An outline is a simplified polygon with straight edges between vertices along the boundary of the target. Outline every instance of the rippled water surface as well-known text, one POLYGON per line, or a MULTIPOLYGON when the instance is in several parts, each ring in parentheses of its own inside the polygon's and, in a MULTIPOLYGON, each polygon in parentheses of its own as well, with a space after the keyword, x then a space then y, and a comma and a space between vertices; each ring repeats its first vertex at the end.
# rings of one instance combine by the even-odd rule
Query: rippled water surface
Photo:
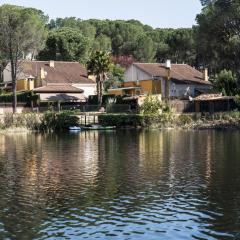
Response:
POLYGON ((0 135, 0 239, 127 239, 131 240, 148 239, 240 239, 240 132, 232 131, 203 131, 199 132, 177 131, 134 131, 90 132, 46 136, 31 134, 0 135))

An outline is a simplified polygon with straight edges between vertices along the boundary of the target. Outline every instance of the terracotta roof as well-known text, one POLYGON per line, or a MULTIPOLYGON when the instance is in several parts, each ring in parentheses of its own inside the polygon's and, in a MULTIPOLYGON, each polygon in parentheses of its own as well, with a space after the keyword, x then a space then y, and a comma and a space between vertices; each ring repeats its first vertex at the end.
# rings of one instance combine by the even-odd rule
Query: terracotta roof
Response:
POLYGON ((196 101, 203 101, 218 100, 227 100, 234 99, 234 97, 230 96, 222 96, 222 94, 220 93, 216 94, 202 94, 195 98, 193 99, 196 101))
MULTIPOLYGON (((193 82, 199 84, 203 84, 210 85, 212 84, 208 81, 203 80, 203 75, 201 72, 194 68, 186 64, 171 64, 171 79, 172 79, 179 82, 185 83, 189 82, 193 82)), ((134 63, 134 65, 140 69, 153 77, 166 77, 167 75, 165 64, 155 63, 134 63)))
POLYGON ((77 62, 68 62, 54 61, 54 67, 50 67, 50 61, 25 61, 20 64, 20 68, 23 74, 28 76, 41 77, 41 68, 43 68, 46 73, 44 81, 47 83, 71 83, 78 84, 76 83, 87 84, 94 84, 94 81, 88 78, 87 70, 84 66, 77 62))
POLYGON ((37 88, 36 87, 33 91, 36 93, 82 93, 85 92, 81 89, 74 87, 70 85, 62 84, 63 85, 58 84, 60 85, 49 85, 37 88))

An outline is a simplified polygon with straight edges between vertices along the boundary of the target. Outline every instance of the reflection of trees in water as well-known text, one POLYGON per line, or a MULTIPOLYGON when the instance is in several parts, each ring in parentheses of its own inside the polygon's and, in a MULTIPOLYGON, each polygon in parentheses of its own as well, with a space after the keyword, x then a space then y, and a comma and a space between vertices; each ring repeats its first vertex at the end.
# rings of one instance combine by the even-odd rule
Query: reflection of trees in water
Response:
POLYGON ((220 222, 232 223, 228 228, 237 229, 234 223, 238 222, 240 199, 240 185, 236 180, 240 180, 238 176, 240 165, 238 158, 240 154, 239 146, 240 140, 239 133, 209 132, 161 131, 126 131, 99 132, 95 131, 83 132, 79 134, 45 135, 36 135, 32 134, 9 136, 0 136, 0 190, 1 194, 0 203, 0 219, 6 231, 13 233, 20 239, 25 234, 32 237, 37 237, 37 232, 44 220, 52 221, 60 215, 64 216, 70 209, 74 209, 81 215, 80 211, 89 211, 88 207, 95 207, 107 210, 114 206, 113 202, 121 208, 120 213, 127 215, 142 208, 147 208, 153 201, 157 201, 164 206, 171 201, 180 199, 190 205, 193 198, 204 200, 193 207, 199 212, 208 210, 217 211, 225 215, 215 217, 213 221, 200 219, 199 221, 211 223, 210 230, 221 230, 220 222))
POLYGON ((240 205, 240 177, 239 179, 240 163, 239 159, 240 153, 240 135, 238 131, 234 132, 228 131, 209 131, 207 137, 203 143, 209 154, 208 162, 206 161, 208 170, 206 172, 208 173, 207 178, 207 188, 201 190, 202 198, 206 199, 207 203, 204 210, 206 211, 212 212, 213 221, 209 221, 211 225, 210 229, 219 232, 234 232, 238 235, 240 225, 239 221, 240 211, 239 207, 240 205))

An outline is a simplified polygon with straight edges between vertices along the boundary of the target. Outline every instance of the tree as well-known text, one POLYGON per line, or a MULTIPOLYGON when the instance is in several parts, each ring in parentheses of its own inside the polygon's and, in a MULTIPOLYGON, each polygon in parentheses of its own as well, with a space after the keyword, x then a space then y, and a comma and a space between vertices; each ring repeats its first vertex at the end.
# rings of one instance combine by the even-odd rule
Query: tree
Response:
POLYGON ((230 69, 236 73, 239 69, 240 61, 239 57, 240 49, 240 4, 239 0, 216 0, 210 2, 207 6, 203 8, 202 12, 196 18, 198 25, 195 29, 196 34, 197 50, 197 60, 200 65, 211 66, 216 73, 221 69, 230 69))
POLYGON ((107 79, 104 84, 104 90, 106 91, 110 88, 114 88, 121 87, 123 83, 125 69, 119 65, 117 64, 112 64, 110 69, 107 75, 107 79))
POLYGON ((213 1, 211 0, 200 0, 201 4, 204 6, 209 4, 213 1))
POLYGON ((232 73, 232 71, 224 69, 218 74, 214 80, 214 85, 216 89, 225 95, 229 96, 233 96, 237 94, 238 93, 237 84, 237 80, 236 75, 232 73))
POLYGON ((156 54, 156 50, 153 42, 151 38, 145 34, 140 34, 136 40, 136 46, 134 52, 133 50, 133 55, 135 58, 136 59, 141 62, 153 62, 156 54))
POLYGON ((85 63, 89 56, 90 49, 89 45, 89 41, 88 38, 84 37, 79 30, 70 28, 60 28, 62 29, 54 30, 50 31, 47 38, 45 47, 39 54, 38 58, 41 60, 47 60, 70 61, 76 61, 80 62, 85 63))
POLYGON ((87 63, 87 67, 89 74, 95 75, 96 76, 97 88, 98 99, 99 105, 102 105, 103 85, 104 81, 106 80, 106 76, 109 71, 110 71, 111 63, 111 57, 109 53, 100 51, 98 51, 93 54, 87 63))
POLYGON ((0 51, 0 83, 3 82, 3 74, 4 68, 5 68, 7 64, 7 59, 5 55, 4 57, 4 53, 0 51))
POLYGON ((102 51, 111 52, 112 48, 111 43, 111 39, 107 36, 102 34, 95 38, 95 39, 92 46, 93 51, 102 51))
POLYGON ((195 50, 193 33, 192 29, 178 29, 173 31, 167 36, 166 42, 169 48, 168 50, 167 57, 173 61, 174 62, 182 63, 184 62, 192 65, 194 63, 195 59, 195 50))
POLYGON ((1 51, 6 57, 10 61, 11 69, 12 84, 13 98, 13 111, 15 114, 17 105, 16 84, 16 80, 18 71, 20 64, 20 60, 24 54, 34 51, 38 50, 41 46, 44 41, 45 26, 43 21, 41 17, 32 9, 30 9, 12 5, 2 5, 0 8, 0 47, 1 51))

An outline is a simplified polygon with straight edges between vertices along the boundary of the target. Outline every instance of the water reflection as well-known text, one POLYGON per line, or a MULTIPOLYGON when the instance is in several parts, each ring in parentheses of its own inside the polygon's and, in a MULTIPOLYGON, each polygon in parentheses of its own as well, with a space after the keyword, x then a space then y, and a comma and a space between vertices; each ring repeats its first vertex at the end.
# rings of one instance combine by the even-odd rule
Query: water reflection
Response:
POLYGON ((83 132, 79 134, 41 135, 36 134, 6 135, 0 135, 0 239, 7 239, 113 239, 137 239, 141 237, 145 239, 237 239, 239 233, 240 223, 240 165, 239 156, 240 132, 203 131, 199 132, 175 131, 110 131, 108 132, 83 132))

